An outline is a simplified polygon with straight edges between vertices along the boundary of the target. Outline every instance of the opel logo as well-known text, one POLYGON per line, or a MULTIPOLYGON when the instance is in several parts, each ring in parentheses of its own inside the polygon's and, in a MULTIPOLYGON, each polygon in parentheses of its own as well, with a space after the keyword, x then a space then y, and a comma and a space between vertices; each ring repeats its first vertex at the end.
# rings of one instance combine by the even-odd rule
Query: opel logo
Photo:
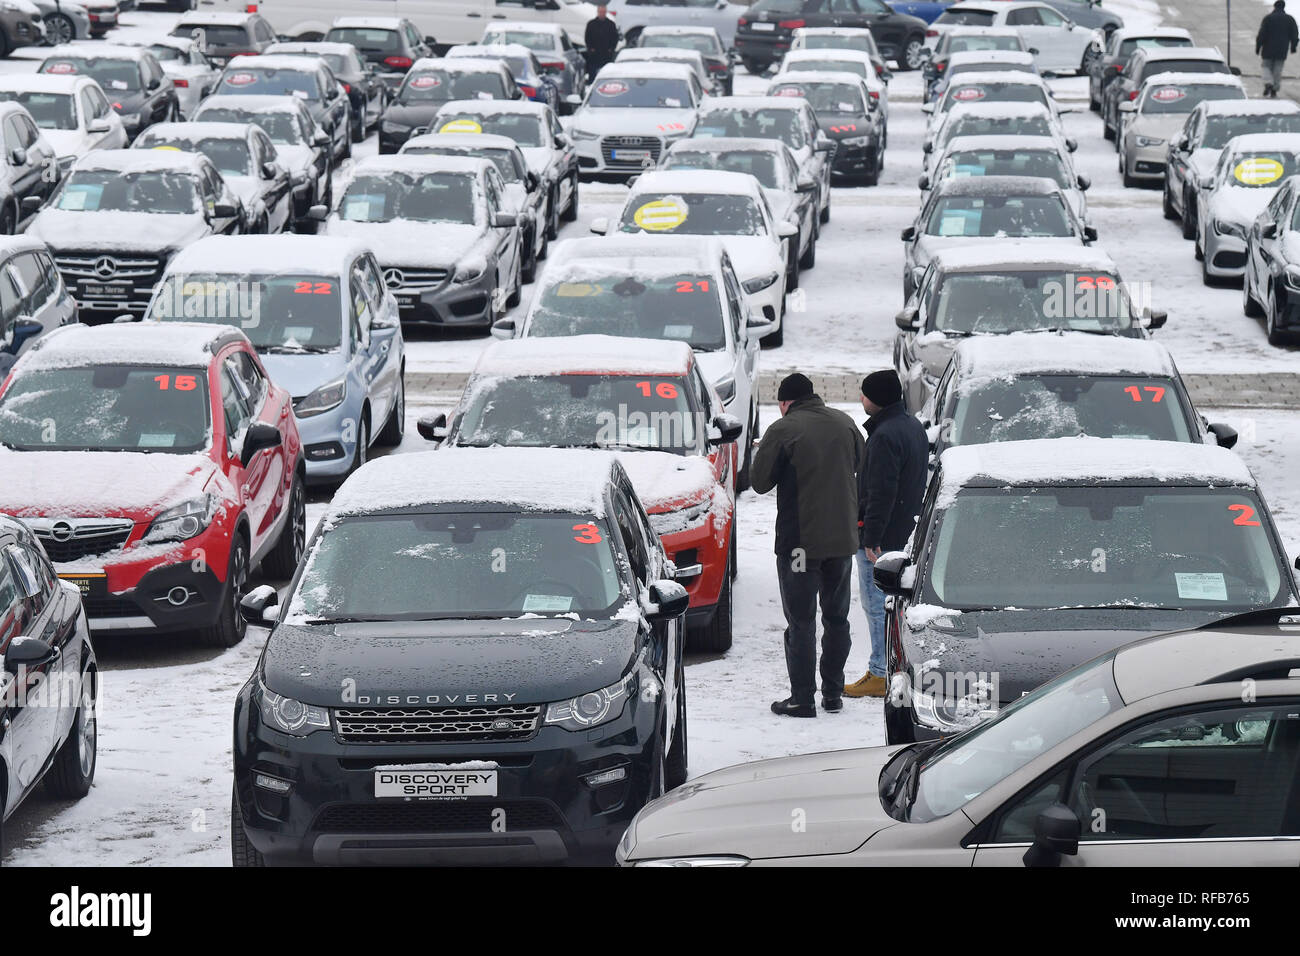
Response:
POLYGON ((116 262, 112 257, 104 256, 97 259, 94 264, 93 269, 98 276, 105 278, 111 277, 115 274, 117 267, 116 262))
POLYGON ((495 732, 508 732, 516 729, 514 721, 504 718, 496 718, 491 725, 491 730, 495 732))
POLYGON ((402 286, 405 280, 402 272, 394 267, 384 271, 384 278, 385 282, 389 288, 398 288, 402 286))
POLYGON ((50 530, 50 535, 55 541, 64 542, 70 539, 73 535, 73 530, 68 521, 60 520, 53 523, 50 530))

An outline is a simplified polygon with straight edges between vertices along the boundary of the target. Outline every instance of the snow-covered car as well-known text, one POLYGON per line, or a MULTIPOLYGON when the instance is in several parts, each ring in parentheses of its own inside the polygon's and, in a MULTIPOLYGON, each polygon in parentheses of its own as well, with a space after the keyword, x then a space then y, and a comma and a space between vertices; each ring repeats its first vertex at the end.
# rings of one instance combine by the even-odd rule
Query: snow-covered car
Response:
MULTIPOLYGON (((930 29, 937 35, 954 26, 1006 27, 1016 30, 1022 37, 1026 47, 1036 50, 1035 57, 1040 71, 1085 73, 1095 53, 1093 31, 1077 23, 1046 3, 1028 2, 961 2, 950 7, 932 23, 930 29)), ((1123 23, 1116 17, 1116 26, 1123 23)))
POLYGON ((0 511, 21 516, 41 541, 60 576, 80 587, 91 632, 188 634, 206 645, 225 649, 241 642, 247 629, 237 610, 247 576, 260 565, 275 580, 291 577, 303 552, 306 530, 303 452, 288 392, 273 384, 244 334, 234 327, 181 322, 166 326, 132 322, 97 326, 72 324, 46 335, 18 361, 0 391, 0 469, 8 478, 0 496, 0 511))
POLYGON ((1276 346, 1289 342, 1300 328, 1300 178, 1293 177, 1283 181, 1265 209, 1256 219, 1247 233, 1247 251, 1243 282, 1243 310, 1249 318, 1263 318, 1269 344, 1276 346))
POLYGON ((559 95, 559 114, 564 115, 571 112, 575 103, 569 97, 576 97, 580 103, 586 87, 586 61, 562 24, 534 21, 507 21, 490 22, 485 28, 481 43, 485 45, 521 45, 531 50, 537 58, 543 74, 556 84, 559 95))
POLYGON ((734 96, 710 98, 700 106, 693 138, 774 138, 785 144, 798 164, 800 176, 818 183, 817 205, 820 224, 829 223, 831 212, 831 162, 834 144, 821 130, 817 115, 803 97, 734 96))
POLYGON ((624 181, 654 166, 664 151, 676 141, 691 135, 696 127, 696 110, 705 94, 693 69, 679 63, 608 63, 594 76, 583 103, 574 113, 568 130, 577 151, 580 175, 586 178, 613 178, 624 181))
POLYGON ((545 105, 524 100, 508 101, 472 101, 452 101, 441 106, 429 131, 441 134, 486 134, 507 136, 519 146, 531 170, 548 193, 548 231, 551 239, 557 238, 558 222, 571 222, 577 220, 579 197, 579 156, 570 134, 563 129, 554 111, 545 105))
POLYGON ((799 229, 798 252, 800 269, 809 269, 815 265, 818 231, 818 183, 810 177, 802 176, 797 163, 787 146, 779 140, 767 138, 689 138, 673 145, 660 161, 661 169, 707 169, 750 174, 758 180, 776 220, 794 223, 799 229))
MULTIPOLYGON (((1294 866, 1297 860, 1287 802, 1294 789, 1272 785, 1276 756, 1296 760, 1293 701, 1300 690, 1288 648, 1293 627, 1281 613, 1252 612, 1202 627, 1137 641, 1078 666, 1026 695, 971 732, 908 746, 885 746, 765 759, 693 777, 690 786, 649 804, 633 819, 616 852, 620 865, 669 867, 768 866, 905 867, 919 862, 954 868, 1168 866, 1294 866), (808 808, 808 828, 790 832, 791 807, 808 808), (1195 795, 1176 800, 1191 780, 1207 781, 1195 795), (1187 831, 1207 836, 1180 840, 1187 831), (1253 691, 1242 700, 1243 680, 1253 691)), ((939 647, 953 643, 945 628, 961 614, 935 617, 939 647)), ((1159 610, 1149 612, 1158 624, 1166 619, 1159 610)), ((986 637, 959 646, 985 646, 986 637)))
POLYGON ((58 45, 91 38, 92 28, 90 13, 86 5, 65 0, 32 0, 42 16, 45 26, 45 42, 51 45, 58 45))
POLYGON ((1124 186, 1130 187, 1163 180, 1169 142, 1182 128, 1190 111, 1200 102, 1210 100, 1245 100, 1246 94, 1240 79, 1229 74, 1160 73, 1143 82, 1136 99, 1119 102, 1119 112, 1125 119, 1117 141, 1118 165, 1124 186))
POLYGON ((957 52, 974 51, 1008 51, 1031 52, 1018 32, 1013 29, 1004 27, 957 26, 949 28, 928 39, 929 46, 925 47, 925 64, 923 68, 924 89, 928 100, 929 93, 945 74, 950 57, 957 52))
POLYGON ((412 136, 424 133, 443 104, 451 101, 483 99, 500 100, 515 100, 523 97, 505 64, 495 59, 462 58, 454 60, 439 58, 423 58, 412 65, 384 113, 380 123, 379 153, 395 153, 412 136))
POLYGON ((277 152, 269 137, 261 127, 251 123, 218 123, 195 121, 190 122, 157 124, 144 131, 133 144, 134 149, 166 149, 200 153, 206 156, 220 172, 228 187, 239 199, 244 215, 241 233, 280 233, 292 224, 293 202, 290 173, 278 160, 277 152))
POLYGON ((758 373, 759 339, 769 324, 749 309, 726 248, 719 239, 683 236, 668 238, 619 235, 602 239, 574 239, 560 243, 542 275, 526 317, 517 325, 511 318, 499 320, 492 333, 499 338, 549 337, 594 334, 642 339, 686 341, 694 350, 702 373, 716 390, 725 410, 745 426, 737 445, 744 451, 733 477, 737 493, 746 489, 753 442, 758 433, 758 373))
POLYGON ((1119 77, 1129 57, 1140 48, 1173 47, 1192 47, 1193 42, 1190 32, 1182 27, 1159 26, 1142 28, 1120 28, 1109 33, 1099 56, 1095 57, 1089 67, 1089 105, 1092 110, 1100 112, 1106 87, 1119 77))
POLYGON ((1123 283, 1116 263, 1100 248, 1068 247, 1040 240, 1002 240, 966 248, 942 250, 935 255, 920 280, 918 289, 897 316, 893 358, 910 410, 921 410, 947 366, 954 346, 959 340, 975 335, 1003 335, 1019 331, 1073 331, 1141 338, 1164 325, 1168 316, 1123 283), (1084 307, 1079 305, 1080 297, 1089 299, 1084 307))
POLYGON ((945 71, 928 90, 926 99, 933 100, 941 98, 955 77, 965 73, 978 72, 1038 72, 1032 54, 1026 51, 1004 50, 974 50, 954 53, 949 57, 945 71))
MULTIPOLYGON (((582 335, 567 337, 534 337, 493 342, 483 352, 451 416, 422 420, 421 434, 452 448, 526 447, 605 448, 615 450, 650 521, 690 598, 684 643, 692 651, 724 652, 733 640, 733 588, 736 555, 734 482, 742 423, 722 410, 722 403, 705 378, 692 349, 685 342, 582 335)), ((439 461, 432 466, 440 471, 449 466, 439 461)))
POLYGON ((1203 100, 1193 108, 1179 134, 1171 137, 1165 169, 1163 208, 1166 218, 1182 220, 1184 238, 1190 239, 1196 236, 1196 194, 1208 185, 1224 145, 1235 136, 1253 133, 1300 133, 1300 105, 1290 99, 1203 100))
POLYGON ((779 72, 771 81, 766 92, 767 96, 803 98, 813 107, 823 134, 835 144, 831 164, 832 180, 856 181, 868 186, 876 185, 884 163, 887 140, 887 120, 879 91, 871 89, 858 73, 793 70, 779 72))
POLYGON ((117 149, 127 146, 127 136, 120 117, 111 107, 101 88, 94 80, 86 76, 14 73, 0 76, 0 101, 14 101, 24 106, 57 158, 60 176, 65 175, 74 161, 94 149, 117 149))
POLYGON ((693 49, 625 47, 617 53, 614 63, 679 63, 690 68, 703 90, 708 94, 724 94, 721 84, 710 75, 703 56, 693 49))
MULTIPOLYGON (((1227 425, 1209 423, 1195 408, 1169 350, 1152 340, 1064 331, 1060 332, 1012 332, 1005 335, 976 335, 959 340, 933 394, 918 414, 928 431, 932 455, 939 456, 949 447, 995 442, 1084 436, 1190 442, 1233 448, 1239 435, 1227 425)), ((1118 285, 1098 288, 1095 276, 1077 275, 1070 296, 1120 295, 1118 285)))
POLYGON ((143 313, 165 266, 174 254, 204 236, 238 232, 244 219, 240 202, 211 161, 201 154, 174 150, 96 150, 77 161, 50 201, 33 219, 26 233, 47 243, 63 278, 78 301, 83 321, 94 315, 102 321, 124 313, 143 313))
POLYGON ((242 5, 243 9, 198 11, 194 9, 184 13, 171 30, 171 36, 195 39, 211 62, 219 68, 224 68, 233 57, 241 55, 258 55, 276 41, 276 31, 263 15, 242 5))
POLYGON ((332 501, 283 608, 272 586, 252 591, 241 607, 250 622, 273 628, 235 704, 231 844, 234 866, 301 865, 609 864, 621 830, 642 805, 687 778, 687 721, 681 627, 687 600, 623 468, 610 452, 512 448, 440 451, 383 458, 350 478, 332 501), (339 680, 356 682, 356 699, 338 694, 339 680))
POLYGON ((956 105, 1026 103, 1042 105, 1059 116, 1060 109, 1043 77, 1037 74, 1019 71, 967 73, 948 85, 942 98, 922 104, 922 111, 928 115, 926 139, 931 141, 950 110, 956 105))
POLYGON ((367 157, 355 163, 343 186, 338 204, 326 218, 322 208, 313 211, 323 217, 322 234, 359 239, 375 249, 384 281, 397 299, 403 322, 485 328, 519 302, 522 283, 522 231, 494 162, 480 157, 400 155, 367 157))
POLYGON ((84 75, 95 80, 109 99, 113 109, 118 113, 130 139, 152 123, 176 120, 181 115, 175 86, 151 51, 143 48, 97 43, 74 43, 51 49, 38 68, 38 73, 60 75, 84 75))
POLYGON ((888 120, 889 107, 887 83, 877 73, 874 61, 868 53, 852 50, 821 49, 791 51, 783 59, 773 81, 790 78, 785 75, 804 72, 827 73, 838 73, 845 72, 857 75, 869 92, 869 97, 879 109, 883 120, 888 120))
POLYGON ((378 127, 390 97, 388 86, 365 61, 357 49, 349 43, 320 42, 278 42, 267 48, 266 55, 279 55, 318 56, 324 60, 349 98, 352 122, 351 134, 354 143, 363 141, 371 129, 378 127))
POLYGON ((262 96, 227 96, 215 95, 203 101, 190 121, 199 122, 251 123, 264 130, 275 147, 277 159, 290 173, 295 226, 305 223, 312 207, 317 204, 332 205, 332 141, 329 133, 317 126, 306 106, 294 97, 262 96))
POLYGON ((25 235, 0 237, 0 379, 4 376, 17 358, 48 332, 77 320, 77 307, 58 273, 48 249, 42 242, 25 235))
POLYGON ((1051 179, 1022 176, 953 177, 935 184, 912 226, 905 228, 900 236, 905 244, 904 298, 911 296, 931 258, 942 249, 1034 238, 1040 247, 1063 246, 1067 248, 1087 245, 1096 239, 1097 231, 1077 217, 1061 188, 1051 179))
POLYGON ((1011 136, 982 135, 954 137, 935 161, 933 174, 923 174, 918 183, 921 190, 923 204, 929 191, 945 180, 956 178, 976 178, 984 176, 1030 176, 1050 179, 1060 187, 1076 217, 1083 222, 1089 221, 1085 192, 1092 184, 1087 176, 1076 172, 1070 155, 1055 137, 1011 136))
POLYGON ((1194 73, 1231 75, 1231 70, 1218 49, 1213 47, 1137 47, 1123 64, 1115 79, 1103 90, 1101 110, 1104 138, 1117 140, 1123 131, 1124 118, 1121 114, 1120 103, 1135 100, 1146 80, 1161 73, 1194 73))
POLYGON ((1077 151, 1077 141, 1065 135, 1059 118, 1053 110, 1039 103, 976 103, 968 105, 954 105, 931 138, 923 143, 927 171, 932 169, 935 159, 944 151, 951 140, 958 137, 993 135, 998 136, 1050 136, 1056 138, 1069 153, 1077 151))
POLYGON ((526 284, 534 280, 539 261, 546 258, 553 222, 548 199, 550 190, 543 185, 537 174, 530 170, 521 148, 509 137, 478 133, 436 133, 411 137, 401 148, 399 155, 432 155, 478 157, 492 160, 504 182, 506 204, 517 216, 523 232, 522 244, 524 260, 521 277, 526 284))
POLYGON ((201 101, 215 90, 220 76, 220 69, 210 61, 200 45, 191 38, 167 36, 154 38, 147 42, 139 44, 150 50, 161 65, 165 74, 170 77, 174 85, 182 116, 191 117, 201 101))
POLYGON ((16 47, 39 46, 47 42, 47 28, 42 11, 29 0, 7 0, 0 8, 0 56, 8 57, 16 47))
POLYGON ((926 21, 893 10, 881 0, 854 0, 850 3, 833 4, 820 0, 757 0, 737 21, 735 45, 749 73, 761 74, 790 48, 794 30, 809 27, 841 27, 870 29, 881 54, 887 59, 896 61, 900 70, 918 70, 924 62, 922 54, 926 32, 926 21))
POLYGON ((273 383, 288 392, 305 454, 304 480, 309 484, 338 482, 365 464, 371 447, 393 447, 403 440, 405 411, 405 353, 396 300, 384 285, 374 254, 361 242, 314 236, 269 236, 211 237, 187 247, 170 262, 145 315, 145 322, 209 322, 243 329, 273 383))
POLYGON ((716 31, 727 50, 734 46, 738 20, 749 9, 748 5, 727 0, 638 0, 610 0, 609 9, 629 45, 637 45, 646 27, 673 27, 710 28, 716 31))
POLYGON ((636 179, 619 214, 612 222, 600 216, 592 220, 591 230, 599 234, 614 232, 627 234, 716 236, 723 240, 751 310, 773 326, 765 337, 769 345, 780 345, 783 340, 786 294, 798 286, 798 257, 794 249, 800 232, 796 224, 775 218, 756 178, 748 174, 722 171, 656 170, 636 179))
MULTIPOLYGON (((336 16, 322 37, 325 42, 350 44, 362 55, 366 63, 374 69, 379 80, 387 86, 390 92, 395 92, 409 69, 418 59, 435 56, 433 38, 420 33, 409 19, 401 17, 336 16)), ((296 36, 317 33, 313 25, 304 30, 290 28, 289 35, 296 36)), ((319 16, 318 7, 311 10, 309 16, 319 16)), ((308 4, 319 3, 319 0, 304 0, 308 4)))
POLYGON ((467 59, 480 59, 500 62, 507 68, 523 98, 546 105, 558 113, 561 101, 558 82, 542 69, 540 61, 530 48, 521 44, 490 45, 486 44, 468 44, 450 47, 443 56, 446 60, 467 59))
POLYGON ((790 52, 805 50, 853 50, 867 54, 873 63, 876 76, 886 83, 894 76, 875 42, 873 34, 868 28, 833 27, 797 27, 792 34, 790 52))
POLYGON ((253 56, 235 56, 226 64, 216 89, 216 96, 290 96, 306 106, 317 126, 330 134, 333 145, 332 159, 338 163, 352 155, 351 108, 347 95, 323 58, 297 55, 262 55, 253 56))
POLYGON ((644 28, 637 37, 637 47, 645 49, 672 50, 693 50, 702 56, 713 85, 721 95, 732 95, 734 82, 734 58, 715 27, 696 23, 691 25, 655 25, 644 28))
POLYGON ((1264 211, 1284 180, 1300 172, 1300 133, 1251 133, 1234 137, 1225 144, 1207 187, 1197 191, 1197 223, 1196 252, 1202 263, 1202 276, 1206 285, 1242 276, 1245 270, 1247 236, 1256 220, 1264 211))

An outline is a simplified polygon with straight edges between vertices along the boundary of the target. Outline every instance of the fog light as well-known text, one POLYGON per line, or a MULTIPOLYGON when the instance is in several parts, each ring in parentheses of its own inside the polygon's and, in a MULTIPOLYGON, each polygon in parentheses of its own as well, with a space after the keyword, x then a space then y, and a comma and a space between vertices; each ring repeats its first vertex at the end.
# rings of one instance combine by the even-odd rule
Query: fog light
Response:
POLYGON ((627 771, 626 767, 619 767, 587 775, 584 779, 588 786, 595 788, 625 780, 627 776, 627 771))
POLYGON ((167 597, 168 602, 174 606, 180 606, 184 604, 189 600, 190 592, 184 587, 178 586, 173 588, 168 592, 167 597))
POLYGON ((287 794, 291 788, 292 784, 288 781, 259 772, 254 774, 254 786, 279 794, 287 794))

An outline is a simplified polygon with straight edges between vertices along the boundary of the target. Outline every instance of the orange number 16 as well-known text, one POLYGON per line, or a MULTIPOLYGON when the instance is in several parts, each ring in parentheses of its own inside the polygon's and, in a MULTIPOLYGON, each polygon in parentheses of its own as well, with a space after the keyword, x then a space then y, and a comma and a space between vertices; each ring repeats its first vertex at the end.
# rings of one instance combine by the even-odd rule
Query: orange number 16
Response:
MULTIPOLYGON (((660 398, 667 399, 674 399, 678 397, 678 393, 676 385, 670 382, 661 382, 653 386, 653 393, 660 398)), ((652 383, 647 381, 636 383, 636 386, 644 396, 649 397, 652 393, 652 383)))

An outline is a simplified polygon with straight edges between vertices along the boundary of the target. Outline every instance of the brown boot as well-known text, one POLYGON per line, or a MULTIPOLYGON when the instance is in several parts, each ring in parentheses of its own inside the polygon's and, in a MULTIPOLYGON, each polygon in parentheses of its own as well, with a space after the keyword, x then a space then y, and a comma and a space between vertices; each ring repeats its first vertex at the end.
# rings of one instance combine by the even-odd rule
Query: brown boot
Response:
POLYGON ((872 674, 868 672, 864 677, 852 684, 847 685, 844 690, 844 695, 851 698, 874 697, 885 697, 886 682, 884 677, 872 674))

